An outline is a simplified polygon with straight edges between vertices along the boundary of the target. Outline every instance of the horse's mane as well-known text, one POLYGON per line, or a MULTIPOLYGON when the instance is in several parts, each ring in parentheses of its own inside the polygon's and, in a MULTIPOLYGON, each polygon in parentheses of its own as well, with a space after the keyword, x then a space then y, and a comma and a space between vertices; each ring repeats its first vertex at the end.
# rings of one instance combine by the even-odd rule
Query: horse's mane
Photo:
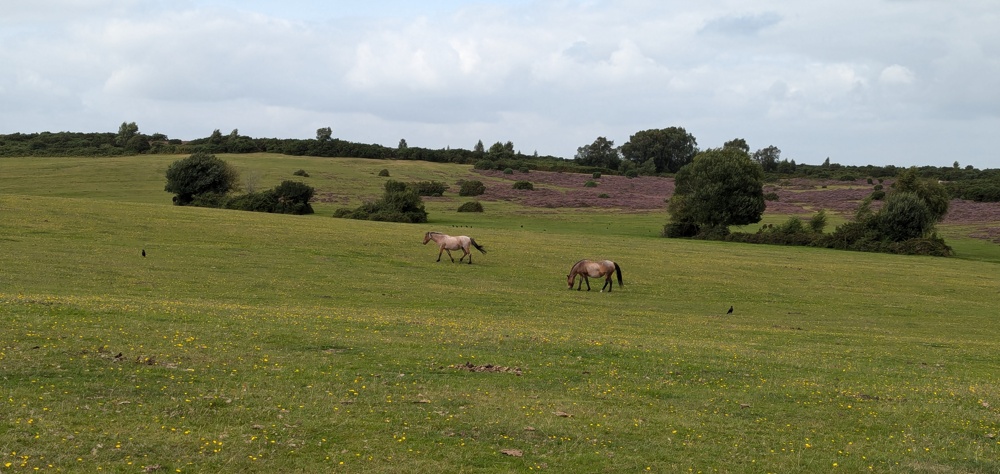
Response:
POLYGON ((588 259, 582 259, 573 264, 575 265, 573 265, 571 268, 576 268, 578 265, 587 260, 588 259))

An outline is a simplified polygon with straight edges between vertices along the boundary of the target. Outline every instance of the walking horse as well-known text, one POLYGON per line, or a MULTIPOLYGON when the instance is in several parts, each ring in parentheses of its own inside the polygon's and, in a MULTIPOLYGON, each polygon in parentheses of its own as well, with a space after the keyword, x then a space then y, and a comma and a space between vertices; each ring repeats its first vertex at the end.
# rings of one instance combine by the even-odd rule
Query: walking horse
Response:
POLYGON ((454 259, 451 254, 451 250, 461 250, 464 252, 459 261, 460 263, 467 255, 469 258, 468 264, 472 264, 472 255, 470 251, 470 246, 474 247, 485 255, 486 250, 481 246, 475 242, 475 240, 467 236, 453 236, 433 231, 426 233, 423 242, 424 245, 433 240, 439 247, 439 253, 437 262, 440 262, 442 253, 446 251, 454 264, 454 259))
POLYGON ((585 282, 589 291, 591 290, 588 277, 598 278, 604 276, 606 281, 601 291, 607 288, 610 293, 613 287, 612 275, 616 274, 620 289, 623 284, 620 266, 615 262, 609 260, 597 261, 593 261, 584 259, 577 262, 573 265, 567 277, 568 288, 571 289, 574 285, 576 277, 579 275, 581 279, 577 289, 579 292, 585 282))

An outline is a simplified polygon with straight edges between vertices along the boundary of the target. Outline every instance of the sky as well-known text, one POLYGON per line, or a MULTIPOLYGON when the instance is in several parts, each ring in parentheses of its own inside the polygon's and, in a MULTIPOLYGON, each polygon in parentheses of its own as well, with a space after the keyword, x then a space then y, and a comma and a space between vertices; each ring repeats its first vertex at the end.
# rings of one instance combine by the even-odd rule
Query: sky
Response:
POLYGON ((602 136, 620 146, 641 130, 683 127, 703 150, 736 138, 746 139, 752 151, 775 145, 783 158, 809 164, 877 165, 1000 168, 1000 59, 1000 5, 994 0, 619 0, 424 0, 281 0, 34 0, 0 2, 0 134, 50 131, 115 132, 123 122, 136 122, 142 134, 162 133, 183 140, 206 137, 216 130, 255 137, 315 138, 317 129, 330 126, 335 138, 396 147, 403 138, 410 147, 472 149, 480 139, 486 146, 510 140, 521 153, 573 158, 578 149, 602 136))

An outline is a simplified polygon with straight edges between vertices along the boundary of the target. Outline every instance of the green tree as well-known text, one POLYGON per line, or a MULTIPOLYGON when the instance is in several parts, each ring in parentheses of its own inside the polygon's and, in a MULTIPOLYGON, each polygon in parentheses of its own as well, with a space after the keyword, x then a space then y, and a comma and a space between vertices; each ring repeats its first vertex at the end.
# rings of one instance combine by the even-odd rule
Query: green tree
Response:
POLYGON ((709 149, 698 154, 692 162, 679 170, 675 178, 675 190, 668 207, 672 218, 663 231, 666 236, 688 236, 700 233, 710 233, 727 234, 729 225, 744 225, 759 222, 765 208, 763 193, 764 172, 750 158, 748 154, 736 148, 709 149))
POLYGON ((397 149, 400 150, 406 150, 408 147, 408 145, 405 139, 400 139, 397 149))
POLYGON ((118 146, 123 147, 127 146, 128 142, 138 134, 138 125, 134 122, 128 122, 130 123, 123 122, 120 127, 115 139, 115 144, 118 146))
POLYGON ((778 170, 781 150, 772 145, 762 149, 759 149, 753 153, 752 158, 754 161, 758 163, 765 172, 773 172, 778 170))
POLYGON ((936 180, 930 179, 920 179, 918 171, 916 167, 911 167, 900 174, 896 181, 892 187, 892 193, 913 193, 923 201, 931 213, 935 223, 941 220, 947 214, 950 202, 950 197, 946 188, 936 180))
POLYGON ((745 139, 741 138, 737 138, 724 143, 723 148, 735 148, 744 152, 748 154, 750 149, 748 144, 745 139))
POLYGON ((332 138, 332 129, 329 127, 325 127, 317 129, 316 134, 316 140, 321 142, 330 141, 332 138))
POLYGON ((473 149, 473 153, 477 156, 481 156, 485 154, 485 149, 482 140, 479 140, 473 149))
POLYGON ((184 159, 176 161, 169 166, 166 172, 167 181, 165 191, 174 193, 173 202, 177 205, 187 205, 198 195, 211 193, 223 195, 235 189, 238 182, 238 173, 231 165, 211 154, 198 152, 184 159))
POLYGON ((574 159, 579 164, 585 166, 596 166, 611 169, 617 169, 621 161, 619 150, 614 146, 614 142, 608 140, 604 137, 598 137, 592 144, 583 146, 578 148, 577 153, 574 159))
POLYGON ((918 194, 911 192, 895 192, 886 199, 884 207, 875 214, 869 223, 877 230, 880 239, 898 242, 923 237, 929 234, 937 221, 932 211, 918 194))
POLYGON ((698 151, 695 137, 684 129, 680 127, 671 127, 663 129, 653 129, 638 132, 630 137, 630 140, 621 147, 622 157, 640 166, 649 159, 653 160, 657 172, 667 172, 674 173, 692 161, 698 151))

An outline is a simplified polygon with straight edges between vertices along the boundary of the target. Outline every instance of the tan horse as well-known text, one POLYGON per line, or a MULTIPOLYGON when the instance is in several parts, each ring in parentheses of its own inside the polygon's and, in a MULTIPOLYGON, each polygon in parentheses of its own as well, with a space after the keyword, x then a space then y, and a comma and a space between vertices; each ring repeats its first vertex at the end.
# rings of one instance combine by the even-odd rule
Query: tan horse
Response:
POLYGON ((617 263, 609 260, 597 261, 593 261, 584 259, 579 261, 573 265, 567 277, 568 288, 571 290, 574 285, 577 274, 581 277, 580 283, 577 290, 580 291, 585 281, 590 292, 589 277, 597 278, 605 277, 606 281, 601 291, 606 287, 610 293, 613 287, 612 275, 616 273, 619 287, 623 286, 621 269, 617 263))
POLYGON ((469 249, 471 245, 484 254, 487 253, 485 249, 474 241, 475 240, 467 236, 454 236, 432 231, 425 234, 423 245, 432 240, 439 246, 439 253, 437 262, 440 262, 442 252, 447 251, 450 259, 454 264, 454 260, 450 252, 452 250, 457 250, 461 249, 464 253, 458 262, 461 262, 467 255, 469 258, 468 264, 472 264, 472 255, 469 249))

